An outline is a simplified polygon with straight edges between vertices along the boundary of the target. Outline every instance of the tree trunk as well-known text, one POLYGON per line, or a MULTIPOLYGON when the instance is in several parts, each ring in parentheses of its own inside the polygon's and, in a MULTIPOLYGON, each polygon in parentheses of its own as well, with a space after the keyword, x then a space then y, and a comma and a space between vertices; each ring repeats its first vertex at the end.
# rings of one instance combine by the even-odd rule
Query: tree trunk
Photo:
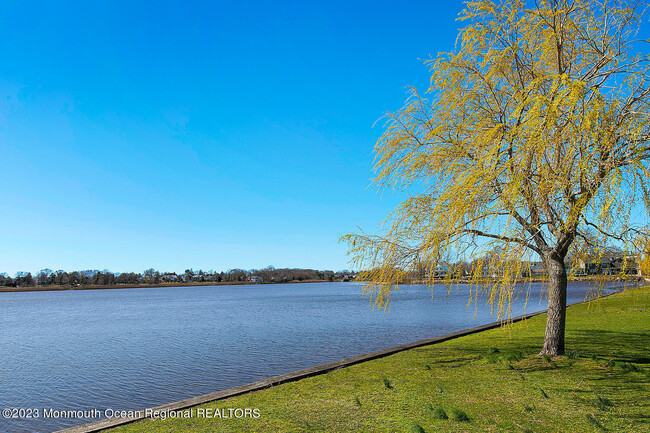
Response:
POLYGON ((544 345, 540 355, 546 354, 551 355, 563 355, 565 350, 564 341, 566 313, 567 276, 563 258, 553 255, 548 257, 544 260, 546 265, 549 277, 548 290, 548 309, 544 345))

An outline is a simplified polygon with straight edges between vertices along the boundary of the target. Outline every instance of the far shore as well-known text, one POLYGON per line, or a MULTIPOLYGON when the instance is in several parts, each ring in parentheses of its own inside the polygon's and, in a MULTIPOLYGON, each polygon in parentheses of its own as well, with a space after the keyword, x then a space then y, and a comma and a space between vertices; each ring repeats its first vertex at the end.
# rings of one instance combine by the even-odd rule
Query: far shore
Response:
POLYGON ((331 282, 328 280, 311 279, 309 280, 297 280, 281 283, 258 283, 247 281, 219 282, 188 282, 170 283, 148 284, 125 284, 103 285, 84 285, 72 286, 68 285, 64 286, 55 285, 39 286, 11 287, 0 287, 0 293, 7 292, 22 292, 45 291, 92 290, 115 289, 150 288, 173 287, 206 286, 239 285, 287 284, 296 283, 316 283, 331 282))
MULTIPOLYGON (((578 276, 568 277, 568 282, 580 282, 603 281, 619 281, 624 282, 643 281, 647 281, 644 277, 636 275, 620 275, 600 275, 578 276)), ((468 277, 464 278, 456 279, 435 278, 434 282, 471 283, 489 283, 497 281, 502 281, 497 277, 484 277, 476 281, 468 277)), ((535 283, 542 282, 548 282, 548 278, 544 277, 522 277, 515 282, 520 283, 524 283, 531 282, 535 283)), ((412 284, 425 284, 425 281, 417 281, 412 284)))
MULTIPOLYGON (((22 287, 0 286, 0 293, 19 292, 50 291, 91 290, 116 289, 149 288, 174 287, 207 286, 238 285, 249 285, 309 283, 342 282, 341 280, 334 280, 310 279, 308 280, 294 280, 286 282, 257 282, 243 281, 221 282, 182 282, 150 284, 146 283, 138 284, 91 285, 79 285, 75 286, 65 285, 29 286, 22 287)), ((623 277, 619 275, 594 275, 585 277, 574 277, 569 279, 569 282, 612 281, 628 282, 645 281, 642 277, 631 275, 623 277)), ((436 279, 428 284, 437 283, 460 284, 477 283, 466 279, 455 279, 451 280, 441 279, 436 279)), ((547 279, 538 277, 531 279, 521 279, 520 283, 532 282, 536 283, 541 282, 547 282, 547 279)), ((409 283, 400 283, 403 284, 427 284, 427 282, 421 281, 416 281, 409 283)), ((477 282, 483 284, 494 282, 491 278, 477 282)))

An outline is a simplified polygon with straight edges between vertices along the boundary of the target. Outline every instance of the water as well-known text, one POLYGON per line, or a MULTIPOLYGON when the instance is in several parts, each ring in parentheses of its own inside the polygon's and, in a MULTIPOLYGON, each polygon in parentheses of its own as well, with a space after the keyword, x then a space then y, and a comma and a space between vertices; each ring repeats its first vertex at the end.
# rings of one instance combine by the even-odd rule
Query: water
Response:
MULTIPOLYGON (((435 289, 433 302, 429 290, 422 286, 406 286, 396 294, 388 313, 371 309, 368 299, 362 298, 360 286, 350 283, 293 284, 149 288, 47 292, 0 293, 0 408, 32 408, 41 410, 39 419, 0 419, 0 432, 50 432, 97 419, 42 418, 42 410, 131 410, 142 409, 236 386, 312 366, 493 322, 496 318, 482 304, 474 318, 474 307, 467 309, 467 290, 448 292, 443 286, 435 289)), ((546 300, 540 299, 541 285, 532 285, 526 313, 545 309, 546 300)), ((568 302, 584 301, 588 288, 586 283, 571 283, 568 302)), ((522 296, 514 303, 513 316, 524 313, 522 296)))

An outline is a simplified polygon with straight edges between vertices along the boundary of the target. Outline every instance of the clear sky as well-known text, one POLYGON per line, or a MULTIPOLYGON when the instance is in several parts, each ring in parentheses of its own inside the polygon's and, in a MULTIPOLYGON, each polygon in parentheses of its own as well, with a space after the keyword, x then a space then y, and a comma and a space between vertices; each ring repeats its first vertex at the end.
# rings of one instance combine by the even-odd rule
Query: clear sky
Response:
POLYGON ((455 20, 463 5, 458 1, 304 1, 257 2, 113 1, 4 2, 0 7, 0 145, 2 179, 0 207, 0 272, 91 269, 140 272, 150 266, 160 270, 258 268, 269 265, 339 270, 348 267, 347 246, 338 243, 338 237, 359 227, 372 232, 401 199, 398 195, 369 188, 373 161, 372 149, 382 129, 373 125, 385 112, 402 106, 408 85, 426 88, 429 74, 421 60, 453 48, 459 23, 455 20))

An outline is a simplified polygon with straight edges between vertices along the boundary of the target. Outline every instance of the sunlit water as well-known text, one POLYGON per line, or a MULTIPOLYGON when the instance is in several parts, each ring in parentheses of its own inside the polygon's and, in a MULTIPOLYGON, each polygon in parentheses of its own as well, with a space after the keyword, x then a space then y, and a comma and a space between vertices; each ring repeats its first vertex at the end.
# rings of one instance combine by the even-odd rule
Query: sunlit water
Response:
MULTIPOLYGON (((65 410, 129 410, 142 409, 232 387, 308 367, 493 322, 495 318, 481 300, 476 316, 474 307, 467 308, 468 293, 465 287, 449 292, 442 286, 431 292, 425 286, 406 286, 394 296, 389 312, 372 310, 367 298, 361 298, 361 286, 350 283, 293 284, 151 288, 79 291, 0 293, 0 408, 27 408, 65 410)), ((48 432, 94 420, 82 419, 45 419, 20 420, 0 418, 0 432, 48 432)), ((531 285, 526 313, 544 309, 546 303, 541 285, 531 285)), ((589 290, 585 283, 571 283, 568 302, 584 301, 589 290)), ((514 301, 513 316, 523 313, 524 295, 514 301)))

